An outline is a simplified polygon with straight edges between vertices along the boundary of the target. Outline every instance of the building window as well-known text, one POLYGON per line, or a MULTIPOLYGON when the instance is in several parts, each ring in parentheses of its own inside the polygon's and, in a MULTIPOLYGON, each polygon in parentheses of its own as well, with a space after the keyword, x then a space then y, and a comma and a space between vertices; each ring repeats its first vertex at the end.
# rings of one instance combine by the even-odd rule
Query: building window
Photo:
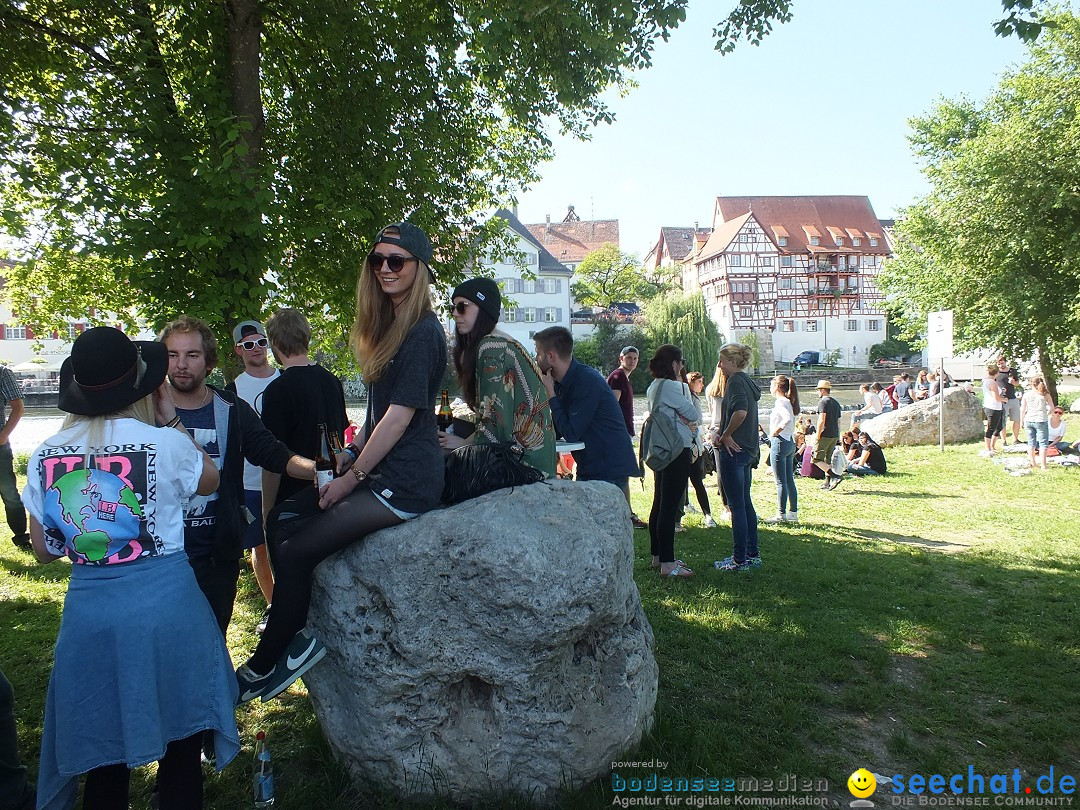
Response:
POLYGON ((867 322, 867 331, 880 331, 880 321, 876 319, 869 319, 867 322))
POLYGON ((820 243, 820 238, 816 236, 812 236, 810 242, 812 246, 818 246, 820 243))
POLYGON ((740 254, 733 254, 728 257, 728 265, 734 267, 741 267, 743 264, 743 256, 740 254))
POLYGON ((783 320, 781 328, 782 332, 794 332, 794 321, 790 320, 783 320))
POLYGON ((10 340, 26 340, 26 330, 25 326, 9 326, 5 326, 5 339, 10 340))
POLYGON ((554 294, 560 292, 560 280, 558 279, 545 278, 542 281, 543 292, 549 294, 554 294))
POLYGON ((875 237, 870 237, 869 239, 869 243, 871 247, 876 247, 878 244, 878 239, 875 237))
POLYGON ((858 331, 858 321, 855 319, 849 319, 845 321, 845 331, 852 331, 850 332, 858 331))
POLYGON ((807 320, 806 323, 806 327, 805 331, 810 332, 817 332, 818 322, 815 320, 807 320))
POLYGON ((516 308, 512 307, 504 307, 502 311, 502 320, 507 323, 512 323, 516 322, 516 308))
POLYGON ((780 267, 793 267, 793 256, 781 256, 780 259, 780 267))
POLYGON ((547 307, 544 311, 544 318, 545 322, 549 323, 553 323, 557 322, 557 312, 556 308, 552 307, 547 307))
POLYGON ((794 301, 789 298, 780 298, 778 301, 778 309, 782 312, 788 312, 793 311, 794 307, 794 301))
POLYGON ((536 293, 536 280, 523 280, 522 292, 527 293, 536 293))
POLYGON ((528 307, 523 309, 525 323, 535 323, 537 320, 537 314, 535 308, 528 307))
POLYGON ((73 340, 78 337, 79 333, 75 324, 72 323, 67 325, 67 336, 69 340, 73 340))
POLYGON ((759 256, 759 260, 761 265, 765 267, 773 267, 773 256, 759 256))
POLYGON ((740 306, 740 318, 747 319, 752 318, 753 314, 753 308, 750 306, 740 306))
POLYGON ((794 289, 794 279, 789 276, 780 276, 778 282, 779 289, 784 290, 790 290, 794 289))
POLYGON ((778 238, 778 242, 779 246, 784 247, 782 246, 787 246, 788 242, 788 238, 786 236, 782 236, 778 238))
POLYGON ((843 245, 843 241, 842 237, 837 236, 836 238, 835 236, 835 242, 836 246, 841 246, 843 245))
POLYGON ((861 238, 859 237, 853 237, 852 240, 853 246, 857 247, 861 245, 861 238))

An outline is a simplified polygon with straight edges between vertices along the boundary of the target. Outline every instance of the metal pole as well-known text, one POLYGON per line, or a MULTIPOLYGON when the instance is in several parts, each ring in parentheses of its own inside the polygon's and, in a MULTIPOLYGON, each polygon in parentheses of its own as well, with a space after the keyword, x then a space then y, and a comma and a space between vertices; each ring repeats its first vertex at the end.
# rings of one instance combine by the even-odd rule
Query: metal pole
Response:
POLYGON ((943 363, 943 357, 939 359, 938 376, 939 390, 938 394, 939 398, 939 451, 944 453, 944 401, 945 383, 943 363))

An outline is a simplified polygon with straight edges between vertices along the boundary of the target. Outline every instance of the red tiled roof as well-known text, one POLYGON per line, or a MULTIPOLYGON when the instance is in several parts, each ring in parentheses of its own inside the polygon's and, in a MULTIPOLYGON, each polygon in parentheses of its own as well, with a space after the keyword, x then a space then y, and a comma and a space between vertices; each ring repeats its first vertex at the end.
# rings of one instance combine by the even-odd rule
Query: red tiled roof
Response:
POLYGON ((717 224, 705 245, 695 259, 695 264, 712 256, 722 253, 730 244, 741 228, 750 217, 755 215, 748 211, 735 219, 717 224))
POLYGON ((529 224, 525 226, 540 243, 560 262, 580 262, 589 253, 608 243, 619 245, 619 220, 603 220, 529 224))
POLYGON ((779 249, 780 253, 804 253, 810 249, 808 233, 819 236, 833 228, 847 231, 850 235, 856 231, 878 239, 878 246, 870 247, 865 241, 858 249, 846 244, 840 249, 832 245, 823 246, 826 252, 852 252, 888 255, 889 249, 887 242, 881 238, 881 226, 867 197, 858 195, 836 195, 832 196, 790 196, 716 197, 714 227, 720 228, 751 210, 755 218, 767 233, 778 234, 777 228, 785 230, 788 236, 788 245, 779 249))

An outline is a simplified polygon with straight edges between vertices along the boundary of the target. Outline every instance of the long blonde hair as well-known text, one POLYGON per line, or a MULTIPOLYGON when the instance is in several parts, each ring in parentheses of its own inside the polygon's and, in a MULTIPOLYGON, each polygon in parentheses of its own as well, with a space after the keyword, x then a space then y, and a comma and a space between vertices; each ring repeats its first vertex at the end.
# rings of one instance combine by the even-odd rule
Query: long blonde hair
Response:
POLYGON ((709 397, 716 398, 724 397, 725 380, 718 363, 712 379, 706 388, 706 393, 709 397))
MULTIPOLYGON (((82 426, 86 433, 84 461, 84 466, 89 470, 91 458, 95 450, 100 450, 105 443, 106 429, 110 421, 122 418, 132 418, 152 426, 157 426, 153 393, 122 409, 108 414, 92 416, 68 413, 61 426, 61 431, 76 426, 82 426)), ((47 443, 51 446, 58 446, 47 443)))
POLYGON ((365 264, 358 280, 356 298, 356 316, 351 332, 350 343, 366 383, 378 381, 400 348, 408 332, 428 313, 434 311, 428 281, 431 277, 429 267, 417 258, 417 268, 415 278, 408 295, 396 313, 392 300, 382 290, 377 277, 365 264))

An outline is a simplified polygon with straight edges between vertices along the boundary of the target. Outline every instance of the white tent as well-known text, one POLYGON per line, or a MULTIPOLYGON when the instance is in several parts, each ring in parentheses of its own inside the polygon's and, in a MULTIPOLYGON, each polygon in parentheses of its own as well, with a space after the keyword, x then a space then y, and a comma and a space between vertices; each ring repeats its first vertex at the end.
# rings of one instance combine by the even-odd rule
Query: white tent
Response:
POLYGON ((43 374, 51 372, 59 372, 61 368, 64 358, 57 358, 44 363, 29 361, 23 362, 11 367, 10 371, 21 373, 39 373, 43 374))

